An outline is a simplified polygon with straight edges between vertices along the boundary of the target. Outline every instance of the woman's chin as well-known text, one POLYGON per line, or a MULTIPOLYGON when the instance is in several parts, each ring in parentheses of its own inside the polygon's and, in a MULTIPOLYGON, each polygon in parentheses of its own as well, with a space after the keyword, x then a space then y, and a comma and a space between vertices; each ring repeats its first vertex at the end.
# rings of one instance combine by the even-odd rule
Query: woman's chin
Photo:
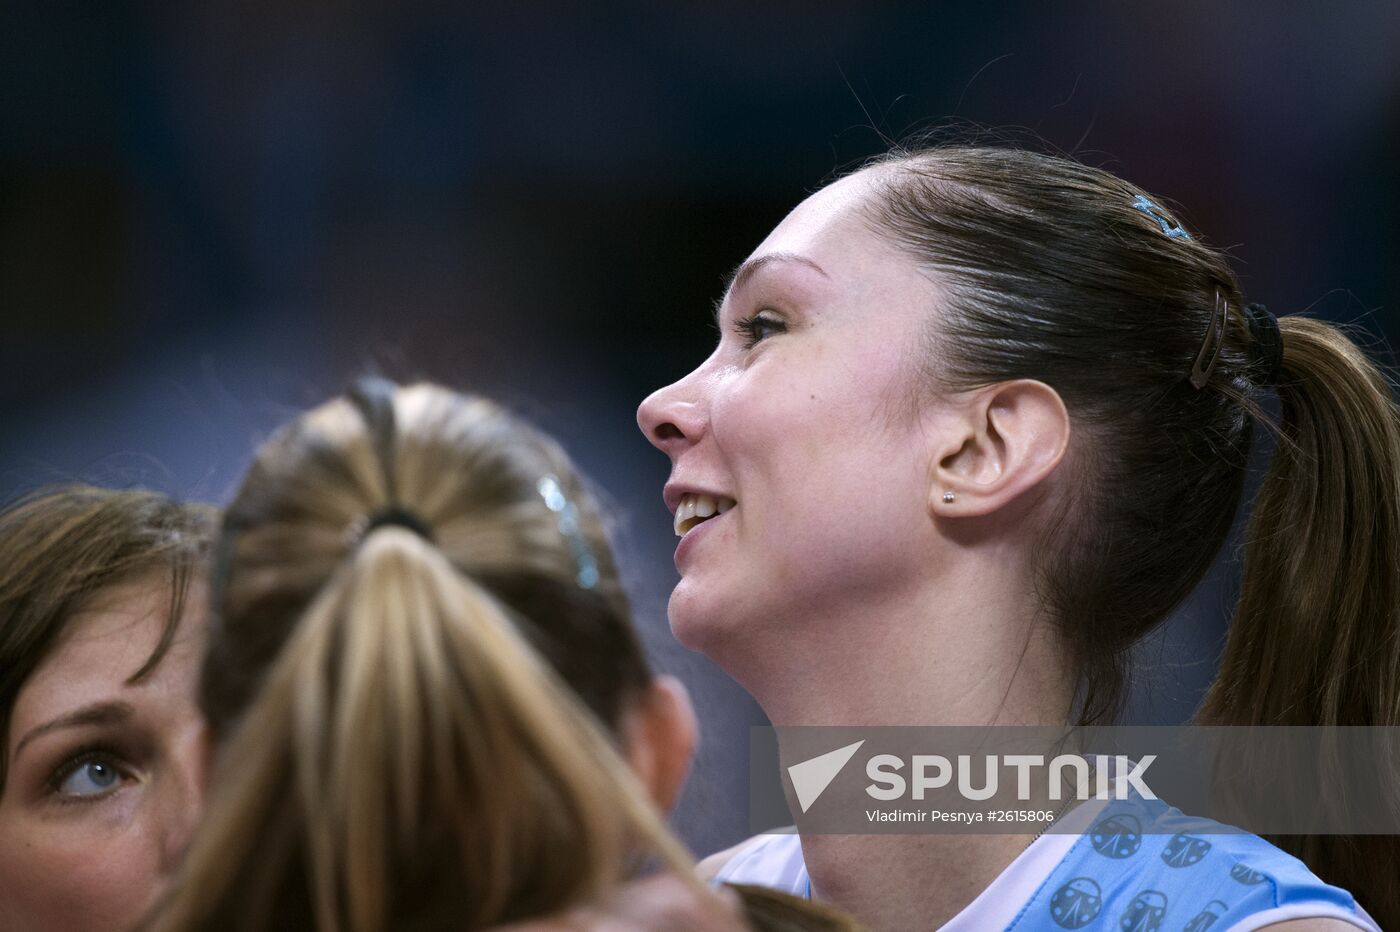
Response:
POLYGON ((671 595, 668 608, 668 615, 672 632, 681 645, 690 650, 704 653, 713 657, 713 653, 725 640, 723 628, 728 620, 711 598, 707 599, 683 578, 671 595))

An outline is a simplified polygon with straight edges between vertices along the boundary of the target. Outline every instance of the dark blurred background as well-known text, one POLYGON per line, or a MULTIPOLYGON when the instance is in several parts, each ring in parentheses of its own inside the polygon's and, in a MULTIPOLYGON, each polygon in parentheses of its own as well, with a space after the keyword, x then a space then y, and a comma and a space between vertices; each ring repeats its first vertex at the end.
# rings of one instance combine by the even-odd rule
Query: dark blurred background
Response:
MULTIPOLYGON (((1363 326, 1380 354, 1398 332, 1400 184, 1400 5, 1391 0, 1314 3, 666 3, 93 3, 15 1, 0 8, 0 498, 55 479, 83 478, 221 501, 267 430, 369 368, 399 377, 425 376, 499 396, 558 435, 615 500, 636 606, 656 661, 691 684, 707 738, 676 823, 702 854, 745 832, 747 726, 764 721, 758 709, 711 664, 674 646, 664 619, 673 538, 659 492, 668 468, 634 428, 636 403, 707 356, 715 336, 708 314, 723 277, 797 201, 843 166, 884 148, 884 139, 951 120, 1037 137, 1164 195, 1212 242, 1229 246, 1252 300, 1363 326)), ((1163 632, 1143 647, 1132 718, 1177 723, 1188 716, 1212 674, 1237 571, 1229 547, 1208 581, 1163 632)))

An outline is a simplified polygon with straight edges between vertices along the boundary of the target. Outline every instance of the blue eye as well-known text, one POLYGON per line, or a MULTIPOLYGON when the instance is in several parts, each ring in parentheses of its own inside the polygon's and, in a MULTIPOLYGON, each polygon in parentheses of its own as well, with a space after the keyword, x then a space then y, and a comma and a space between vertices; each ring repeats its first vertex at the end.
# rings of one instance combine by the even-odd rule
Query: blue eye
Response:
POLYGON ((776 334, 786 332, 787 326, 784 321, 766 312, 761 312, 754 315, 737 320, 734 325, 735 329, 744 339, 744 348, 750 348, 770 336, 776 334))
POLYGON ((56 776, 54 786, 56 794, 76 800, 101 796, 111 791, 121 784, 124 775, 113 757, 107 754, 98 754, 81 757, 66 765, 56 776))

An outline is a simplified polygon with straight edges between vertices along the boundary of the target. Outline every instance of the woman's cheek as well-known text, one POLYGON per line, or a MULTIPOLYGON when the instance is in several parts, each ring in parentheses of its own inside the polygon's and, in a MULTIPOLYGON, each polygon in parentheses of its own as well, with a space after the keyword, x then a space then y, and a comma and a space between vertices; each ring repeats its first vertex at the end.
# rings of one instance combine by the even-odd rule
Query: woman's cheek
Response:
POLYGON ((81 850, 69 852, 71 886, 65 885, 65 894, 71 896, 74 890, 82 889, 87 891, 75 904, 80 908, 72 921, 82 923, 74 928, 116 930, 133 928, 153 902, 159 891, 160 877, 157 858, 148 846, 125 843, 108 849, 97 864, 92 859, 93 849, 89 848, 85 856, 81 850))
POLYGON ((745 460, 761 460, 770 458, 783 450, 796 424, 809 420, 808 406, 794 396, 788 388, 782 386, 782 381, 753 371, 734 378, 716 389, 710 399, 709 430, 715 443, 726 459, 745 460))
POLYGON ((158 859, 140 824, 112 825, 106 812, 92 816, 63 825, 40 819, 0 844, 0 895, 7 905, 0 909, 7 930, 72 930, 76 932, 132 929, 152 903, 159 886, 158 859))

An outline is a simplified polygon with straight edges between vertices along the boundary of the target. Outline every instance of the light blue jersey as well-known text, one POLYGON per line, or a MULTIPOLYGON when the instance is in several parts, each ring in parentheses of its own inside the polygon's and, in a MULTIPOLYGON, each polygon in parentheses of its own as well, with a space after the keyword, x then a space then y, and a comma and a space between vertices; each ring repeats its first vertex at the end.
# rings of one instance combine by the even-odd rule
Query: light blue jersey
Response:
MULTIPOLYGON (((1088 826, 1076 834, 1047 833, 1039 837, 970 904, 942 928, 947 932, 998 929, 1032 932, 1087 929, 1123 932, 1206 932, 1243 932, 1290 919, 1334 918, 1371 932, 1379 928, 1346 891, 1320 881, 1303 863, 1255 835, 1235 832, 1218 823, 1187 816, 1163 802, 1134 794, 1125 800, 1090 801, 1069 814, 1063 824, 1088 826)), ((797 834, 770 834, 751 839, 720 870, 715 880, 770 885, 802 897, 812 893, 797 834)))

